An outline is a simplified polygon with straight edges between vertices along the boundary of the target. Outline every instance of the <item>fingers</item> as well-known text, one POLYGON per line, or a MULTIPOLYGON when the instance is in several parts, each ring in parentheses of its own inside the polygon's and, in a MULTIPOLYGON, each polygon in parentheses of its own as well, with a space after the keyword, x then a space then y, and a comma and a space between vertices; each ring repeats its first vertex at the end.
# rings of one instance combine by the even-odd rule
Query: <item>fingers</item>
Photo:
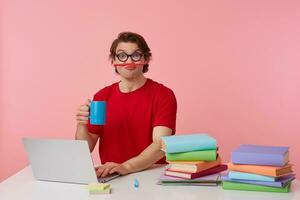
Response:
POLYGON ((77 116, 83 116, 88 117, 89 116, 89 112, 85 111, 83 111, 79 110, 76 115, 77 116))
POLYGON ((89 105, 81 105, 78 109, 78 111, 85 112, 89 112, 89 105))
POLYGON ((88 99, 87 99, 85 103, 78 108, 76 115, 76 119, 78 124, 88 124, 89 116, 90 113, 89 112, 90 101, 92 100, 88 99))
POLYGON ((100 166, 96 171, 97 178, 98 177, 100 177, 105 169, 105 167, 104 166, 100 166))
POLYGON ((109 172, 114 168, 119 166, 121 164, 111 162, 107 162, 109 163, 106 163, 98 168, 96 171, 97 178, 98 177, 104 177, 110 174, 109 172))
POLYGON ((78 111, 83 112, 89 112, 89 109, 91 100, 89 99, 87 99, 84 104, 79 107, 78 110, 78 111))
POLYGON ((102 177, 104 177, 110 174, 109 172, 114 168, 120 166, 120 164, 114 163, 109 163, 106 168, 103 172, 101 176, 102 177))
POLYGON ((113 168, 109 171, 109 174, 118 173, 119 166, 117 166, 113 168))
POLYGON ((91 101, 92 100, 88 99, 86 100, 84 105, 89 106, 90 106, 91 101))
POLYGON ((109 172, 112 168, 112 166, 108 166, 110 167, 105 168, 101 175, 101 177, 106 177, 109 173, 109 172))
POLYGON ((128 169, 125 165, 121 164, 113 168, 108 172, 110 173, 108 174, 117 173, 121 175, 125 175, 130 173, 130 169, 128 169))
POLYGON ((115 167, 109 171, 109 174, 117 173, 121 175, 125 175, 129 173, 129 171, 128 171, 121 165, 116 167, 115 167))
POLYGON ((88 124, 88 121, 89 117, 84 117, 78 116, 76 117, 77 123, 82 124, 88 124))

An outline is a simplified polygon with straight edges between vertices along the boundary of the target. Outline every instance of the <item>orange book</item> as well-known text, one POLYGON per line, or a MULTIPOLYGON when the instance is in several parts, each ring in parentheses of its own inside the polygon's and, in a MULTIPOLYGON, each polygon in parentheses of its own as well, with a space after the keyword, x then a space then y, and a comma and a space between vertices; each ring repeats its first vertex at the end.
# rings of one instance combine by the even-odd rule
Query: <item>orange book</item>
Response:
POLYGON ((219 155, 215 161, 169 161, 167 162, 171 165, 170 166, 168 169, 168 170, 173 171, 185 172, 190 173, 195 173, 206 170, 213 167, 217 166, 221 164, 221 160, 219 155))
POLYGON ((279 166, 271 166, 253 165, 246 165, 238 164, 228 163, 228 169, 234 171, 238 171, 242 172, 253 173, 267 176, 271 176, 275 177, 285 175, 293 172, 292 169, 292 165, 290 164, 286 164, 286 165, 281 167, 279 166))

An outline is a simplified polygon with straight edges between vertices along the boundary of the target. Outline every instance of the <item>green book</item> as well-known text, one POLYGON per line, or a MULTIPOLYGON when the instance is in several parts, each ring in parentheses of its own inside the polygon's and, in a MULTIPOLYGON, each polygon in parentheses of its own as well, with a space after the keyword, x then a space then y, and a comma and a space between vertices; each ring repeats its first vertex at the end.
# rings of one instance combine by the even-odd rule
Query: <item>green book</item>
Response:
POLYGON ((252 184, 240 183, 227 181, 223 181, 222 184, 223 189, 228 190, 239 190, 254 191, 271 192, 288 193, 290 190, 291 183, 290 183, 286 186, 282 188, 266 186, 252 184))
POLYGON ((217 156, 217 150, 203 150, 199 151, 195 151, 179 153, 166 153, 166 159, 169 161, 211 161, 216 160, 217 156))

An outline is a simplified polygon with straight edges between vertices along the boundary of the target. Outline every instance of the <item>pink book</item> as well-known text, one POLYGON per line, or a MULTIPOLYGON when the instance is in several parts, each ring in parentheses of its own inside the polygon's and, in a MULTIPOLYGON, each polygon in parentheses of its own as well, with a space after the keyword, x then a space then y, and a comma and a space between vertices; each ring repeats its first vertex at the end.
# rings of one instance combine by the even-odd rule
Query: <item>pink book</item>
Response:
POLYGON ((195 173, 191 173, 185 172, 175 171, 167 169, 165 173, 165 175, 170 176, 182 178, 187 179, 194 179, 200 177, 201 177, 212 174, 219 173, 219 172, 227 170, 227 165, 222 164, 222 165, 217 166, 206 170, 195 173))

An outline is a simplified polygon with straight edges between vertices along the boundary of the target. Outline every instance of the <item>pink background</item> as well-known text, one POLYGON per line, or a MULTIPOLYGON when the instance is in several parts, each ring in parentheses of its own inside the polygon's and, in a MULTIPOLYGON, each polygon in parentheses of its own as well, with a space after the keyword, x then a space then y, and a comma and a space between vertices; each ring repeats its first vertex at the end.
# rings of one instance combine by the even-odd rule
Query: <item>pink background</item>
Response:
POLYGON ((299 1, 254 0, 244 1, 185 1, 181 3, 173 1, 84 1, 50 0, 39 1, 3 0, 0 6, 1 12, 0 89, 0 181, 22 169, 28 162, 20 139, 25 136, 60 138, 73 138, 75 131, 75 111, 79 105, 101 88, 119 79, 108 61, 109 46, 120 31, 133 31, 142 34, 148 42, 153 53, 153 59, 147 76, 166 85, 174 90, 178 101, 177 133, 185 133, 208 132, 217 138, 224 161, 229 161, 231 150, 241 143, 290 146, 291 162, 295 164, 296 173, 300 174, 300 144, 299 140, 300 120, 300 25, 299 1))

